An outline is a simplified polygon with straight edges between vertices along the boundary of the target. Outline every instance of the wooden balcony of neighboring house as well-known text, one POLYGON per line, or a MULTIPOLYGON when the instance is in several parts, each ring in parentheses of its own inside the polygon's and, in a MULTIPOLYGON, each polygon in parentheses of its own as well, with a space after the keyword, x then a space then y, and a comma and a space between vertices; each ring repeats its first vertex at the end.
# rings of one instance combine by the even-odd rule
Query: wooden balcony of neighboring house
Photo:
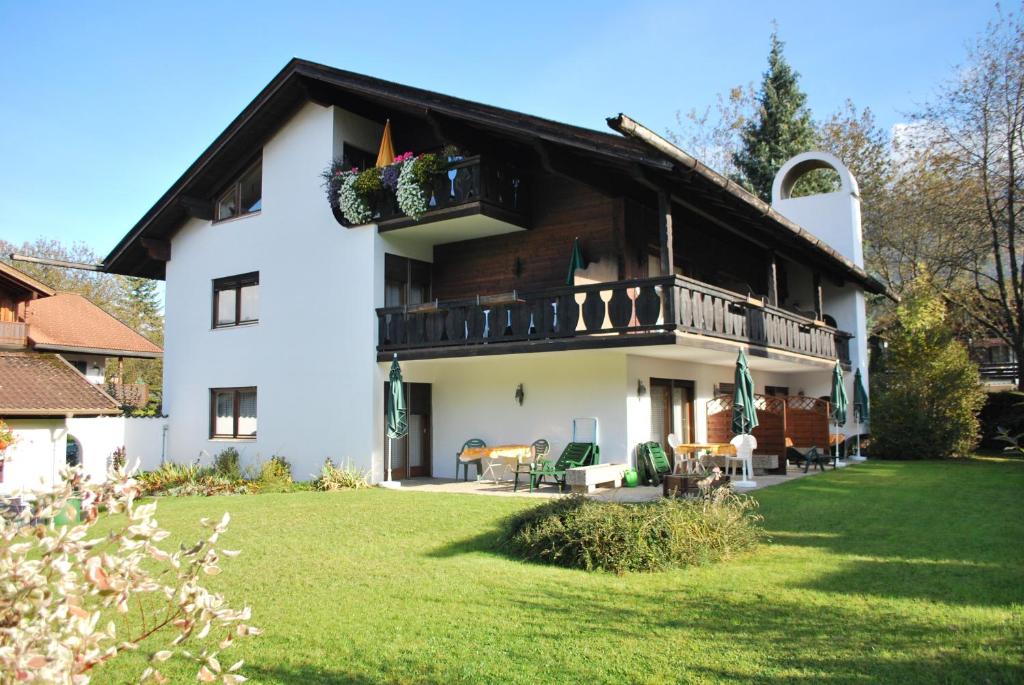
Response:
POLYGON ((149 392, 148 385, 144 383, 125 384, 116 382, 107 382, 104 387, 107 393, 117 401, 122 407, 141 408, 146 406, 149 400, 149 392))
POLYGON ((979 371, 983 381, 989 383, 997 383, 1016 384, 1019 376, 1020 370, 1019 364, 1015 362, 1008 362, 996 363, 987 362, 979 364, 979 371))
MULTIPOLYGON (((520 230, 529 229, 529 184, 523 175, 514 165, 481 155, 451 158, 446 169, 434 175, 428 211, 417 220, 405 215, 399 207, 395 192, 387 189, 381 192, 372 204, 374 214, 372 222, 377 224, 379 232, 403 231, 408 232, 425 225, 449 220, 476 217, 476 221, 465 220, 452 235, 464 239, 520 230)), ((352 226, 336 208, 334 214, 339 223, 347 227, 352 226)), ((443 232, 435 242, 446 240, 443 232)))
POLYGON ((449 357, 551 350, 640 345, 676 344, 680 334, 687 334, 691 345, 707 340, 732 342, 849 364, 849 333, 753 298, 681 276, 673 276, 569 286, 530 292, 516 292, 455 301, 378 309, 378 359, 385 360, 396 351, 408 358, 449 357))
POLYGON ((14 348, 18 349, 27 347, 28 333, 28 324, 24 322, 0 321, 0 348, 14 348))

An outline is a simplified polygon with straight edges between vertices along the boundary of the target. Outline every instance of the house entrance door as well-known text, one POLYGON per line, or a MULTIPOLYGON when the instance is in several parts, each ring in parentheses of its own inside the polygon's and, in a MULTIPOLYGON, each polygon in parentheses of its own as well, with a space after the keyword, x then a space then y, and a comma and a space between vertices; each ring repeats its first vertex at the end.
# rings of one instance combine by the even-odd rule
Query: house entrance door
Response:
MULTIPOLYGON (((397 480, 414 477, 430 477, 431 470, 431 385, 423 383, 405 383, 404 387, 408 416, 409 433, 406 437, 397 440, 388 438, 385 431, 385 456, 391 460, 392 479, 397 480)), ((388 389, 385 383, 385 416, 388 389)), ((385 469, 384 477, 388 476, 385 469)))
POLYGON ((660 443, 674 465, 674 453, 668 443, 668 434, 675 434, 681 443, 694 443, 694 410, 693 405, 694 381, 652 378, 650 382, 651 414, 651 439, 660 443))

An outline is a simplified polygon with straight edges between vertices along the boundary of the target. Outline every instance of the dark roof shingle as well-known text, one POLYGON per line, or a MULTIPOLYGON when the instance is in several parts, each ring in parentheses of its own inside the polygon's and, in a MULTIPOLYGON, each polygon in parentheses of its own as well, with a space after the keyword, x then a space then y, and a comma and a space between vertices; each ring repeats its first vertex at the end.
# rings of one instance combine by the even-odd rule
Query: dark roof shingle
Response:
POLYGON ((80 415, 119 414, 120 410, 115 400, 91 383, 74 368, 58 355, 29 352, 0 352, 0 417, 63 415, 72 414, 80 415))

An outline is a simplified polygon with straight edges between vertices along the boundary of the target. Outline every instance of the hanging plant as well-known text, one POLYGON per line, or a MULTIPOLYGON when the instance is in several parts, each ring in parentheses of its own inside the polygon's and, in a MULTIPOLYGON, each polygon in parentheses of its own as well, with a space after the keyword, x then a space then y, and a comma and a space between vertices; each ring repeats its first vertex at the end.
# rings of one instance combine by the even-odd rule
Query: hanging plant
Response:
POLYGON ((342 184, 346 175, 352 170, 347 167, 343 159, 337 158, 320 174, 323 180, 322 185, 324 189, 329 203, 332 209, 340 209, 339 197, 342 184))
POLYGON ((428 211, 432 194, 431 185, 436 174, 444 170, 445 164, 439 156, 434 154, 424 154, 411 160, 406 156, 399 174, 396 194, 399 206, 403 213, 417 221, 428 211))
POLYGON ((13 432, 3 420, 0 420, 0 462, 2 462, 4 458, 4 453, 7 448, 14 444, 15 438, 13 432))
POLYGON ((338 194, 339 207, 345 219, 354 225, 361 225, 367 223, 372 219, 373 213, 367 198, 360 194, 355 187, 360 174, 355 168, 344 174, 341 183, 340 190, 338 194))

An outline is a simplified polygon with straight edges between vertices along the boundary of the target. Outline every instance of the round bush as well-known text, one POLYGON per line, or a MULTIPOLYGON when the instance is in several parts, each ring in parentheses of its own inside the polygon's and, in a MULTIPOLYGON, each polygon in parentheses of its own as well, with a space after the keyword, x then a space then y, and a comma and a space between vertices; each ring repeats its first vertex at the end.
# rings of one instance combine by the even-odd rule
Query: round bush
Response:
POLYGON ((753 548, 763 536, 755 500, 719 489, 711 498, 695 500, 668 498, 647 503, 627 504, 594 500, 580 496, 558 499, 519 514, 509 520, 505 541, 508 548, 523 559, 588 570, 601 570, 619 573, 630 571, 657 571, 718 561, 753 548))

